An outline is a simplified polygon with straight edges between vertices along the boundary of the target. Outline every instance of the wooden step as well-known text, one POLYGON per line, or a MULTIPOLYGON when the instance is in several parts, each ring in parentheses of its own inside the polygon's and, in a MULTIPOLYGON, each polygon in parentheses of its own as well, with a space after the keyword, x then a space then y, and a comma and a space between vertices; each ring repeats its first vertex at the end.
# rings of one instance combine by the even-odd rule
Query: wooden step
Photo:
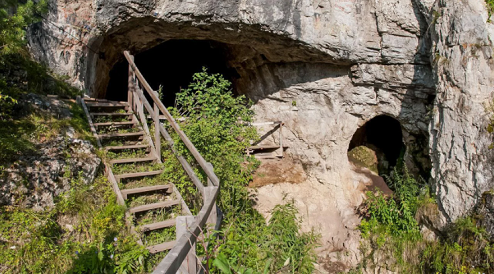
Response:
POLYGON ((147 145, 129 145, 127 146, 107 146, 106 145, 105 150, 109 151, 116 150, 124 150, 141 149, 147 149, 151 146, 147 145))
MULTIPOLYGON (((278 149, 280 148, 279 144, 278 146, 274 145, 261 145, 259 146, 252 146, 247 148, 250 150, 267 150, 274 149, 278 149)), ((289 148, 287 146, 283 146, 283 149, 289 148)))
POLYGON ((129 209, 129 212, 132 213, 136 213, 157 209, 174 206, 180 204, 180 201, 178 200, 170 200, 172 201, 167 201, 149 204, 135 207, 129 209))
POLYGON ((113 113, 109 112, 111 113, 103 112, 97 112, 93 113, 90 113, 91 116, 129 116, 133 114, 133 113, 130 112, 126 113, 113 113))
POLYGON ((156 157, 146 157, 144 158, 135 158, 119 159, 111 160, 109 163, 113 165, 114 164, 128 164, 133 163, 146 162, 155 161, 156 159, 156 157))
POLYGON ((99 137, 103 139, 113 138, 118 137, 133 137, 144 136, 145 133, 142 131, 138 132, 124 133, 104 134, 99 134, 99 137))
POLYGON ((176 242, 177 241, 169 241, 171 242, 167 242, 160 244, 147 247, 145 248, 148 249, 150 253, 154 254, 160 252, 172 249, 175 246, 176 242))
POLYGON ((150 176, 158 175, 162 173, 164 171, 162 170, 158 170, 156 171, 141 172, 135 173, 127 173, 116 175, 115 176, 116 179, 118 180, 130 178, 134 178, 150 176))
POLYGON ((97 127, 100 126, 100 127, 107 126, 122 126, 133 125, 137 125, 137 123, 130 121, 126 122, 112 122, 96 123, 92 124, 97 127))
POLYGON ((110 101, 108 99, 92 98, 85 98, 83 99, 87 102, 106 102, 110 101))
POLYGON ((167 190, 173 187, 172 186, 171 184, 168 185, 161 185, 142 187, 138 188, 128 189, 121 190, 121 192, 124 197, 124 199, 126 199, 128 195, 135 194, 143 193, 161 190, 167 190))
POLYGON ((102 108, 115 108, 127 107, 128 105, 127 103, 113 102, 88 102, 85 104, 89 107, 102 108))
POLYGON ((142 232, 146 232, 164 228, 176 226, 176 219, 170 219, 164 221, 151 224, 144 225, 140 226, 140 228, 142 232))
POLYGON ((106 99, 94 98, 84 98, 84 101, 88 103, 99 102, 105 102, 103 103, 109 102, 116 103, 127 104, 127 102, 125 101, 115 101, 106 99))

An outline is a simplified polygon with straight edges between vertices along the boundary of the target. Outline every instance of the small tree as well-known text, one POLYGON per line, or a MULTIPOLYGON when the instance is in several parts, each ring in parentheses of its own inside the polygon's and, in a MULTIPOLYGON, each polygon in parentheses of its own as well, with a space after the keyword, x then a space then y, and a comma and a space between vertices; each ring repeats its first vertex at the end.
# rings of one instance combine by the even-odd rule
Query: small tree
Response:
MULTIPOLYGON (((251 165, 244 165, 245 160, 250 160, 244 157, 244 151, 249 144, 249 140, 257 139, 256 129, 246 124, 253 119, 253 111, 249 109, 251 103, 243 96, 234 96, 231 88, 231 83, 219 74, 209 74, 204 67, 201 72, 194 74, 192 82, 189 87, 176 95, 177 108, 171 108, 173 115, 181 120, 181 128, 186 134, 205 159, 213 164, 216 173, 222 184, 220 204, 225 208, 233 201, 243 200, 245 193, 243 186, 247 185, 251 177, 251 165)), ((184 156, 188 153, 186 148, 176 139, 180 151, 184 156)))

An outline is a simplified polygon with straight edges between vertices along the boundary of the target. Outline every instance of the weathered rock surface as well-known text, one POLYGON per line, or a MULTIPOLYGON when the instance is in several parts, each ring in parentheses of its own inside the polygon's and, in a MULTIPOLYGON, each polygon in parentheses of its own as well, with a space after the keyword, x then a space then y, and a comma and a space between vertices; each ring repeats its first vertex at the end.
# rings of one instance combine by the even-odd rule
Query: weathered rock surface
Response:
POLYGON ((284 121, 286 125, 284 133, 289 154, 302 163, 311 183, 316 181, 326 188, 333 212, 340 216, 341 227, 353 227, 354 187, 349 187, 356 181, 347 158, 348 145, 357 128, 377 115, 388 115, 397 119, 402 125, 404 142, 407 147, 406 162, 424 169, 431 169, 432 183, 438 198, 439 209, 447 220, 451 221, 468 212, 481 198, 482 193, 493 187, 491 153, 488 147, 491 138, 486 130, 489 119, 485 107, 492 99, 492 44, 489 36, 494 29, 487 21, 487 12, 483 1, 381 0, 324 0, 320 1, 252 0, 230 1, 204 0, 174 1, 170 0, 98 1, 52 0, 48 19, 31 30, 29 38, 33 53, 57 72, 69 75, 73 84, 87 90, 90 95, 104 97, 111 67, 121 58, 123 49, 138 53, 170 39, 204 39, 217 41, 227 56, 227 65, 240 75, 234 80, 237 92, 253 98, 258 120, 284 121))
MULTIPOLYGON (((10 166, 6 168, 0 177, 0 205, 13 205, 29 207, 39 210, 54 205, 54 199, 61 194, 69 190, 72 183, 88 184, 93 182, 99 168, 101 161, 95 153, 95 149, 90 142, 74 138, 74 129, 69 127, 61 131, 61 135, 35 143, 35 150, 22 156, 10 166)), ((62 100, 29 94, 18 102, 24 107, 18 110, 19 114, 27 114, 33 111, 43 111, 43 115, 50 115, 59 119, 69 119, 71 115, 69 108, 62 100)))

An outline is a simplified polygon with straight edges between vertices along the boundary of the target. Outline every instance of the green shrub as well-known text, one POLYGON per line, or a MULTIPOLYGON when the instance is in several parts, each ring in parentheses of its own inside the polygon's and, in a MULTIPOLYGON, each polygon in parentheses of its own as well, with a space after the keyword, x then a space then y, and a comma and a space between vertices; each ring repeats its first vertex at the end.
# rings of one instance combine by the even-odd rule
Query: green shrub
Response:
POLYGON ((482 227, 477 224, 477 216, 459 219, 444 232, 445 237, 441 237, 436 241, 427 240, 422 238, 419 225, 416 219, 417 212, 441 213, 424 209, 430 208, 434 201, 428 193, 427 189, 420 190, 420 185, 408 173, 406 169, 399 173, 395 168, 392 178, 388 178, 388 184, 396 191, 392 197, 387 197, 380 192, 367 194, 368 198, 365 203, 367 218, 362 221, 359 227, 363 237, 367 240, 362 242, 361 249, 365 258, 359 267, 374 267, 375 257, 379 258, 378 262, 392 270, 402 273, 456 273, 460 274, 467 273, 492 273, 494 264, 494 243, 489 241, 489 236, 482 227))
MULTIPOLYGON (((205 262, 212 273, 229 270, 244 273, 253 273, 264 272, 266 268, 272 273, 285 269, 293 273, 311 273, 315 259, 312 249, 317 239, 314 233, 299 233, 299 224, 296 218, 296 210, 292 204, 277 207, 268 226, 265 220, 253 207, 247 186, 258 163, 255 158, 245 156, 244 151, 250 145, 249 141, 258 139, 255 129, 247 123, 252 121, 254 113, 249 108, 251 104, 243 95, 235 97, 230 88, 231 84, 220 75, 216 74, 211 75, 205 70, 195 74, 189 88, 177 94, 177 108, 170 108, 171 112, 179 122, 182 129, 205 159, 213 164, 215 172, 221 182, 220 193, 217 203, 225 214, 222 229, 216 233, 221 236, 218 240, 214 237, 209 238, 208 248, 198 247, 198 253, 206 258, 205 262)), ((181 195, 183 196, 196 190, 183 173, 178 173, 180 182, 188 182, 176 185, 178 189, 188 189, 181 195)), ((186 157, 190 163, 194 163, 193 158, 175 134, 174 139, 180 153, 186 157)), ((203 182, 207 181, 204 173, 199 173, 203 182)), ((201 171, 195 164, 195 169, 201 171)))

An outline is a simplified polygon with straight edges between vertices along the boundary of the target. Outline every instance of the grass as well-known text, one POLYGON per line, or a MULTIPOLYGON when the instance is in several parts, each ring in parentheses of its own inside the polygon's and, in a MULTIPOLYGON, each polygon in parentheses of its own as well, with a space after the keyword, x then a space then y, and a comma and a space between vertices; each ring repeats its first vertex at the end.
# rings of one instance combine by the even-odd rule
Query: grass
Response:
POLYGON ((139 127, 135 127, 113 126, 106 126, 104 127, 99 127, 97 131, 99 135, 100 134, 104 134, 121 133, 126 133, 139 132, 143 130, 139 127))
POLYGON ((132 164, 117 164, 113 165, 112 169, 114 174, 135 173, 153 171, 155 171, 163 169, 163 164, 157 163, 134 163, 132 164))
POLYGON ((494 11, 494 0, 485 0, 485 1, 487 5, 488 14, 489 18, 488 17, 488 22, 490 22, 490 18, 494 11))
POLYGON ((175 240, 176 238, 176 228, 177 227, 174 226, 166 228, 145 233, 142 240, 145 245, 149 246, 151 245, 155 245, 175 240))
POLYGON ((135 218, 135 222, 136 224, 138 230, 139 226, 164 221, 178 217, 182 213, 182 209, 180 205, 179 205, 169 208, 164 208, 148 211, 147 212, 140 216, 135 218))
POLYGON ((94 123, 98 123, 115 122, 125 122, 129 121, 129 120, 128 116, 96 116, 92 119, 94 123))
POLYGON ((104 156, 105 157, 112 160, 115 159, 139 158, 144 158, 148 156, 146 149, 124 149, 126 150, 111 151, 107 151, 104 156))
POLYGON ((117 146, 136 145, 146 145, 148 141, 144 140, 130 140, 123 138, 117 138, 113 137, 115 138, 106 138, 101 140, 102 146, 117 146))
POLYGON ((106 178, 100 175, 92 185, 83 185, 74 177, 71 190, 59 197, 54 208, 49 208, 42 211, 37 211, 15 207, 0 207, 0 269, 1 273, 101 273, 102 271, 113 272, 119 267, 134 269, 133 273, 146 273, 148 259, 147 251, 136 244, 135 239, 128 232, 125 226, 124 215, 124 209, 117 204, 115 196, 106 178))
POLYGON ((166 201, 170 200, 174 200, 176 199, 175 195, 171 194, 167 194, 162 192, 160 193, 156 193, 144 195, 145 194, 141 194, 141 196, 134 196, 127 200, 127 206, 130 207, 134 207, 143 205, 148 204, 166 201))
POLYGON ((0 148, 0 166, 4 165, 8 165, 18 159, 19 155, 24 155, 32 153, 36 154, 36 145, 39 143, 47 142, 60 135, 70 127, 74 128, 74 138, 78 138, 88 140, 94 144, 95 140, 89 130, 89 126, 82 109, 78 104, 68 101, 68 107, 73 116, 65 119, 60 119, 42 111, 32 112, 26 116, 4 120, 0 120, 0 148))

